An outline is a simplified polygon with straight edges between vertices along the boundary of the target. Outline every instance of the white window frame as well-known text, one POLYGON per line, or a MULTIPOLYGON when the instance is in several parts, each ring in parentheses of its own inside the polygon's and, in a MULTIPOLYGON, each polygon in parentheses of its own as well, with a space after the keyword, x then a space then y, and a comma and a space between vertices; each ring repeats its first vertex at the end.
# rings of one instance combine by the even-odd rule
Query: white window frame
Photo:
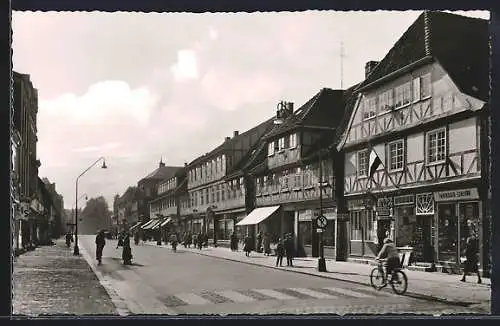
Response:
POLYGON ((280 152, 284 150, 285 148, 285 141, 284 137, 281 137, 280 139, 279 137, 278 146, 280 152))
POLYGON ((356 154, 356 164, 357 176, 360 177, 367 177, 369 172, 369 150, 365 149, 364 150, 358 151, 356 154), (363 152, 366 156, 366 161, 367 159, 366 166, 366 174, 361 174, 360 171, 360 154, 362 154, 363 152))
POLYGON ((404 167, 405 163, 406 150, 403 138, 399 140, 393 141, 389 143, 388 144, 388 170, 392 172, 402 171, 404 167), (391 147, 392 146, 396 145, 401 144, 402 148, 401 167, 393 168, 392 165, 392 157, 393 159, 391 147))
POLYGON ((420 92, 421 100, 424 100, 432 97, 432 84, 431 73, 428 73, 421 76, 420 77, 420 92), (424 85, 427 85, 423 82, 427 80, 428 80, 429 95, 422 95, 423 93, 424 85))
POLYGON ((297 135, 298 134, 294 133, 290 135, 290 149, 296 148, 297 146, 297 135))
POLYGON ((378 99, 378 107, 379 105, 378 111, 378 115, 381 115, 391 111, 394 105, 394 97, 393 92, 394 94, 394 89, 389 89, 379 94, 378 99))
POLYGON ((274 140, 273 142, 269 142, 268 145, 268 157, 270 157, 274 155, 274 140))
POLYGON ((427 132, 425 136, 426 138, 426 147, 425 145, 426 151, 425 156, 427 166, 428 165, 430 165, 441 164, 445 162, 447 157, 448 135, 445 127, 443 127, 427 132), (444 151, 443 158, 438 160, 437 155, 438 157, 438 147, 437 145, 438 139, 437 135, 442 132, 444 133, 444 151), (430 151, 430 139, 431 135, 436 135, 436 159, 432 161, 431 162, 430 151))
POLYGON ((413 102, 414 103, 415 103, 421 100, 421 81, 420 77, 416 77, 418 78, 413 79, 412 84, 413 102))

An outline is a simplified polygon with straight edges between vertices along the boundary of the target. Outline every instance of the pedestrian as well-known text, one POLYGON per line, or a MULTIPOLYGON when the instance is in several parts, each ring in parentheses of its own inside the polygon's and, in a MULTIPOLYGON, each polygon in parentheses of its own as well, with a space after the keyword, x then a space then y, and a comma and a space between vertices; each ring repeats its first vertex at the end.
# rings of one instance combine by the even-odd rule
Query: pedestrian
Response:
POLYGON ((121 246, 123 246, 123 232, 120 232, 118 235, 118 240, 116 249, 117 248, 121 246))
POLYGON ((139 244, 140 236, 139 238, 139 233, 137 230, 134 234, 134 239, 135 245, 138 245, 139 244))
POLYGON ((277 267, 279 263, 279 266, 282 267, 282 264, 283 258, 285 254, 285 250, 282 239, 280 238, 278 241, 276 249, 276 253, 277 257, 276 262, 276 267, 277 267))
POLYGON ((287 266, 293 267, 294 246, 293 239, 292 241, 292 236, 289 234, 288 234, 284 243, 284 247, 286 252, 287 264, 287 266))
POLYGON ((235 232, 233 232, 230 237, 230 247, 232 251, 237 251, 238 249, 238 240, 237 236, 235 232))
POLYGON ((477 283, 480 284, 482 283, 478 267, 478 258, 479 250, 477 238, 473 235, 468 237, 466 241, 466 246, 464 254, 466 259, 464 266, 464 272, 463 276, 461 280, 462 282, 466 282, 466 276, 470 273, 476 273, 478 278, 477 283))
POLYGON ((198 244, 198 236, 195 232, 192 236, 192 241, 194 248, 196 248, 198 244))
POLYGON ((244 243, 244 248, 245 254, 247 257, 250 256, 250 252, 251 252, 253 248, 252 243, 252 239, 248 234, 245 238, 244 243))
POLYGON ((198 244, 198 249, 201 250, 203 246, 204 236, 203 238, 203 233, 200 232, 198 236, 198 240, 197 238, 198 244))
POLYGON ((126 265, 131 265, 131 261, 133 257, 132 254, 130 244, 130 235, 127 233, 126 232, 123 236, 122 245, 123 247, 122 252, 122 256, 123 264, 126 265))
POLYGON ((271 239, 270 234, 266 232, 263 238, 264 254, 267 256, 269 256, 271 252, 270 243, 271 245, 271 239))
POLYGON ((102 255, 103 249, 105 245, 105 235, 104 230, 100 230, 96 236, 95 242, 96 244, 96 258, 98 262, 99 266, 102 262, 102 255))
POLYGON ((262 231, 260 231, 257 236, 257 246, 256 251, 260 253, 262 252, 262 244, 263 238, 262 231))

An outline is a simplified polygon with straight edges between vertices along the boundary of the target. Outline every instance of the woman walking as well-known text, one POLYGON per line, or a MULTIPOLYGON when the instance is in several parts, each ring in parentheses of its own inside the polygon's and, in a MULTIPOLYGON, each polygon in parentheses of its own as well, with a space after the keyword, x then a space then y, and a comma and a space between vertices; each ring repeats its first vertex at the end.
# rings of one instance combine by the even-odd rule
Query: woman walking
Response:
POLYGON ((270 234, 266 232, 263 239, 264 253, 267 256, 269 256, 271 252, 270 243, 271 245, 271 239, 270 234))
POLYGON ((96 237, 95 244, 96 242, 96 258, 98 262, 98 265, 101 265, 102 261, 102 255, 103 249, 105 245, 105 235, 103 230, 100 230, 96 237))
POLYGON ((123 236, 123 245, 122 256, 123 264, 126 265, 131 265, 132 255, 130 244, 130 236, 127 231, 123 236))
POLYGON ((277 267, 279 263, 280 268, 282 265, 283 258, 285 254, 285 250, 282 239, 279 239, 278 242, 276 250, 277 259, 276 260, 276 267, 277 267))
POLYGON ((250 252, 252 251, 252 239, 251 237, 247 235, 245 238, 244 243, 244 248, 245 254, 247 257, 250 256, 250 252))

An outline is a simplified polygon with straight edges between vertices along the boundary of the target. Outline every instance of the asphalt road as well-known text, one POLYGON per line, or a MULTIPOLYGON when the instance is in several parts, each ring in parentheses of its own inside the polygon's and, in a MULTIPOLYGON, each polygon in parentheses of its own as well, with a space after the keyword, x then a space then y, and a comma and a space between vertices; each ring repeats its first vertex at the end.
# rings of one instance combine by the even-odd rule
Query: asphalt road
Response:
POLYGON ((124 266, 121 261, 121 248, 116 249, 116 240, 107 240, 103 255, 103 264, 96 267, 94 236, 80 236, 79 245, 88 254, 84 255, 90 262, 101 282, 111 295, 115 303, 119 302, 129 313, 140 314, 307 314, 325 313, 348 314, 411 313, 441 314, 474 313, 470 308, 455 306, 397 295, 383 291, 376 291, 366 286, 255 266, 200 255, 186 251, 179 247, 176 253, 169 249, 141 244, 137 246, 132 244, 133 266, 124 266))

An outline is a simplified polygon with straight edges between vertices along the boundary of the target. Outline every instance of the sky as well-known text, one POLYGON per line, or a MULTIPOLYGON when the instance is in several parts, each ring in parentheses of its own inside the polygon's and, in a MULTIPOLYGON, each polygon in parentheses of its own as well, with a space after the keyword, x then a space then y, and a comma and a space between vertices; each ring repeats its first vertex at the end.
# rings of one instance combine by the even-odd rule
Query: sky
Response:
MULTIPOLYGON (((120 194, 158 167, 160 159, 170 166, 181 166, 216 147, 236 130, 241 133, 274 116, 277 103, 282 100, 291 101, 297 109, 324 87, 338 89, 356 84, 364 78, 364 66, 367 61, 381 59, 419 15, 420 11, 335 12, 331 11, 309 11, 289 13, 156 13, 14 12, 12 20, 13 30, 13 67, 15 71, 29 74, 39 96, 37 156, 41 161, 39 175, 55 182, 57 191, 64 196, 65 208, 71 208, 75 203, 75 178, 101 156, 105 156, 108 169, 93 168, 79 180, 79 195, 86 194, 90 197, 105 196, 111 208, 114 194, 120 194), (341 43, 344 57, 341 64, 341 43)), ((489 13, 485 11, 456 12, 468 16, 489 19, 489 13)))

